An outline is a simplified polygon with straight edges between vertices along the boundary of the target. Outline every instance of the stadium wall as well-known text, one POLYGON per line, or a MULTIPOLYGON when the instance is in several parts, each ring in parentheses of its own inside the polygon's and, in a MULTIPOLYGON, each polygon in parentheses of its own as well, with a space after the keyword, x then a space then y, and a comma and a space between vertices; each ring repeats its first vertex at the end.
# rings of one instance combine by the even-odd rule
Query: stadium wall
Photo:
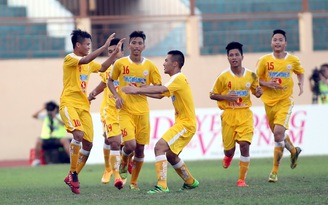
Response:
MULTIPOLYGON (((62 59, 25 59, 23 60, 5 60, 1 61, 1 65, 3 78, 0 82, 0 89, 2 96, 0 111, 1 115, 0 122, 0 139, 4 144, 0 152, 0 160, 7 160, 28 159, 29 155, 29 150, 34 146, 36 138, 40 133, 42 123, 32 118, 32 114, 37 110, 41 108, 46 101, 53 100, 59 102, 59 98, 62 90, 62 59)), ((212 87, 218 73, 229 66, 225 55, 216 55, 212 56, 187 56, 185 65, 182 70, 188 77, 192 88, 197 109, 206 108, 216 108, 216 103, 208 98, 208 94, 212 87)), ((304 94, 301 96, 297 96, 298 90, 296 85, 294 91, 295 95, 296 105, 306 105, 311 104, 311 100, 312 94, 310 90, 308 80, 313 68, 327 62, 328 51, 323 52, 299 53, 293 53, 300 58, 304 68, 306 69, 305 77, 304 94)), ((169 98, 159 100, 149 99, 151 111, 156 110, 164 110, 173 109, 169 98)), ((249 69, 254 70, 257 59, 265 53, 245 53, 243 65, 249 69)), ((163 67, 164 57, 151 58, 158 67, 163 77, 163 82, 165 82, 170 78, 163 73, 163 67)), ((89 86, 89 91, 99 84, 100 78, 97 74, 93 74, 90 79, 89 86)), ((98 112, 102 96, 99 96, 91 105, 91 110, 94 114, 98 112)), ((255 106, 262 106, 261 100, 252 98, 255 106)), ((96 60, 101 63, 105 58, 100 58, 96 60)), ((217 150, 221 149, 220 145, 217 145, 217 150)), ((98 138, 102 136, 94 136, 98 138)))

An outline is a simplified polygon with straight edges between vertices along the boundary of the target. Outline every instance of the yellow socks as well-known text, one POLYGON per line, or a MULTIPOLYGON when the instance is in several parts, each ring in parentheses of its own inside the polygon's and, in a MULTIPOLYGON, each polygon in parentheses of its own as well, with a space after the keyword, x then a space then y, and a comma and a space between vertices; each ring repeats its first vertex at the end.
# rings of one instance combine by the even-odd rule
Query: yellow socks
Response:
POLYGON ((246 157, 242 156, 240 157, 239 166, 239 179, 241 180, 245 180, 247 173, 247 172, 249 168, 250 161, 250 157, 246 157))
POLYGON ((110 162, 111 166, 115 179, 121 178, 119 174, 119 166, 121 162, 121 160, 120 151, 118 150, 111 150, 110 155, 110 162))
POLYGON ((160 186, 165 189, 167 188, 167 169, 168 163, 167 159, 165 155, 159 155, 161 156, 156 156, 156 161, 155 165, 157 177, 158 183, 157 181, 157 185, 161 185, 160 186))
POLYGON ((122 148, 121 155, 121 161, 122 159, 121 163, 127 164, 128 162, 129 155, 126 154, 122 148))
POLYGON ((76 172, 79 173, 80 173, 86 163, 87 160, 89 156, 90 151, 88 151, 81 149, 78 156, 78 160, 76 172))
POLYGON ((110 172, 111 171, 110 160, 110 145, 108 145, 104 143, 103 152, 104 156, 104 160, 105 166, 106 171, 110 172))
POLYGON ((194 178, 190 173, 187 167, 183 161, 184 160, 179 160, 181 161, 174 165, 173 166, 173 167, 180 177, 184 180, 186 184, 193 184, 194 182, 194 178))
POLYGON ((296 150, 291 140, 290 139, 289 134, 288 136, 286 133, 285 138, 284 140, 286 149, 289 150, 292 155, 296 154, 296 150))
POLYGON ((70 144, 70 171, 72 172, 76 171, 77 167, 78 159, 79 152, 81 148, 80 144, 82 143, 75 140, 73 138, 70 144))
MULTIPOLYGON (((278 146, 276 145, 274 149, 274 153, 273 166, 272 172, 278 173, 280 161, 283 155, 284 147, 284 145, 282 146, 278 146)), ((281 144, 281 142, 279 143, 281 144)), ((283 142, 282 143, 284 144, 283 142)))
MULTIPOLYGON (((144 158, 138 158, 134 156, 134 168, 132 170, 130 184, 137 184, 138 177, 139 175, 144 162, 144 158)), ((127 157, 128 159, 128 156, 127 157)))

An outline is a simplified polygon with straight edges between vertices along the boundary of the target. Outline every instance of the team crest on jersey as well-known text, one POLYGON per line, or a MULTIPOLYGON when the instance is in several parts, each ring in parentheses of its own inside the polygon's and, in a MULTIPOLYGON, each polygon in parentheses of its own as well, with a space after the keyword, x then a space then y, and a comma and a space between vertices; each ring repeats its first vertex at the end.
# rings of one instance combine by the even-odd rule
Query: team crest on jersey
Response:
POLYGON ((250 88, 251 85, 250 82, 247 82, 246 84, 246 88, 250 88))
POLYGON ((149 73, 148 70, 144 70, 143 73, 144 76, 148 76, 149 73))
POLYGON ((228 84, 228 88, 231 89, 231 81, 229 81, 228 84))
POLYGON ((288 64, 287 67, 288 70, 291 70, 292 69, 292 65, 288 64))

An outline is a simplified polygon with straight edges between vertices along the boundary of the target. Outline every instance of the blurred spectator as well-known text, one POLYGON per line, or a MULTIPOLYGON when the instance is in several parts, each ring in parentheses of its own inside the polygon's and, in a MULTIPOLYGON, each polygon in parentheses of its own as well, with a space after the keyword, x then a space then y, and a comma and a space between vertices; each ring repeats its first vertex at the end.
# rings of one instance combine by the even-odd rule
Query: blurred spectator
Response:
POLYGON ((310 88, 313 94, 312 101, 313 104, 328 104, 328 64, 326 63, 327 64, 322 64, 320 67, 320 69, 316 68, 314 69, 312 74, 310 77, 310 88))
POLYGON ((320 68, 320 75, 319 90, 320 94, 319 99, 319 104, 328 104, 328 64, 322 64, 320 68))
MULTIPOLYGON (((41 151, 43 150, 45 151, 53 149, 57 150, 62 147, 64 148, 66 156, 69 160, 69 146, 70 140, 67 136, 67 133, 64 124, 61 119, 59 113, 59 106, 55 102, 51 101, 45 104, 43 108, 38 111, 34 114, 33 113, 33 118, 38 119, 43 121, 43 124, 40 137, 36 141, 34 153, 35 155, 31 165, 33 166, 37 166, 41 164, 41 151)), ((58 160, 52 163, 60 162, 60 160, 56 159, 58 160)), ((51 155, 50 158, 54 158, 51 155)), ((48 162, 49 164, 49 159, 48 162)))

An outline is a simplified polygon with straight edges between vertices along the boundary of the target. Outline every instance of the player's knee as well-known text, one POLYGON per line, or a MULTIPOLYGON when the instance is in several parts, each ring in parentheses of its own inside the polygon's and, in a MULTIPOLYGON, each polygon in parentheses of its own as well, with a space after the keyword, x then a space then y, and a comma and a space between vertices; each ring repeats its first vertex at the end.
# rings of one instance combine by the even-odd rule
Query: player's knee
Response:
POLYGON ((134 151, 138 152, 136 144, 137 143, 133 140, 128 141, 124 142, 124 150, 127 152, 125 153, 130 153, 134 151))
POLYGON ((82 146, 84 150, 89 151, 92 149, 93 145, 93 143, 85 140, 82 142, 82 146))
POLYGON ((111 150, 119 150, 121 145, 121 143, 119 142, 114 141, 110 143, 111 150))
POLYGON ((73 138, 78 141, 81 142, 83 138, 84 134, 85 133, 79 130, 75 130, 71 133, 73 134, 73 138))

